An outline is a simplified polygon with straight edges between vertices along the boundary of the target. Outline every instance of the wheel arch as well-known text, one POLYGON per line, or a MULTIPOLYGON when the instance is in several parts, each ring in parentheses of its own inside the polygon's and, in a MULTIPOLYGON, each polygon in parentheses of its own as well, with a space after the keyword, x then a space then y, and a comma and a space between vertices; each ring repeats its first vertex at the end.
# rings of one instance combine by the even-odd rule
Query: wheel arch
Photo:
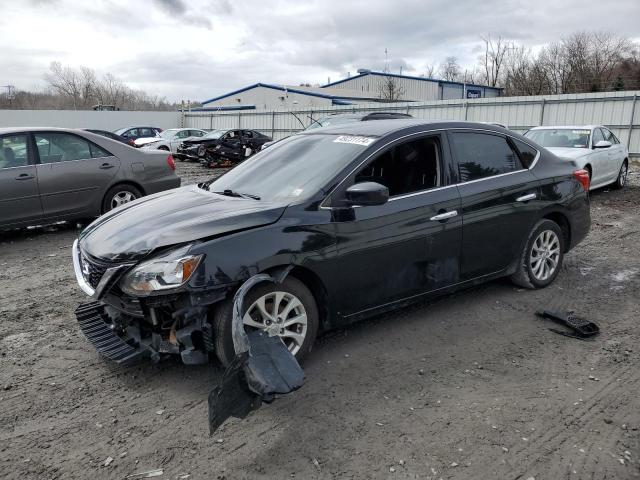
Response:
POLYGON ((102 212, 104 203, 106 199, 107 194, 115 187, 123 185, 128 185, 134 187, 142 193, 142 197, 146 195, 146 191, 141 184, 135 181, 131 180, 118 180, 109 186, 105 191, 103 195, 101 201, 100 206, 101 214, 106 212, 102 212))
MULTIPOLYGON (((329 305, 327 290, 323 282, 317 273, 310 269, 299 265, 294 265, 289 272, 287 276, 291 276, 302 282, 311 292, 316 302, 320 319, 320 325, 321 329, 325 329, 329 328, 331 319, 331 311, 329 305)), ((280 271, 284 268, 289 268, 291 265, 278 265, 267 268, 264 273, 272 273, 276 271, 280 271)))
POLYGON ((564 253, 568 252, 571 246, 571 225, 569 219, 563 212, 555 210, 557 211, 546 212, 541 218, 550 220, 554 222, 559 226, 561 230, 563 235, 564 245, 564 253))

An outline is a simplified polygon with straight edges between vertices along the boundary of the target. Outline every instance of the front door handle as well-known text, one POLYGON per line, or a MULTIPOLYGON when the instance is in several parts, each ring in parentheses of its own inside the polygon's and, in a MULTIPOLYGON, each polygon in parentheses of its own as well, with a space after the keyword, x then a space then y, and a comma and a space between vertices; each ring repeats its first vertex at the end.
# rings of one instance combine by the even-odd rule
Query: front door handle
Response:
POLYGON ((454 217, 458 215, 458 214, 457 210, 453 210, 451 211, 445 212, 434 216, 429 219, 432 221, 441 221, 449 219, 454 217))
POLYGON ((30 174, 22 173, 24 174, 21 174, 17 177, 14 178, 17 180, 26 180, 35 178, 35 176, 30 174))
POLYGON ((109 163, 104 163, 98 168, 103 169, 109 169, 114 167, 115 166, 109 163))
POLYGON ((527 202, 531 200, 533 200, 537 198, 537 194, 536 193, 532 193, 530 194, 524 195, 516 199, 517 202, 527 202))

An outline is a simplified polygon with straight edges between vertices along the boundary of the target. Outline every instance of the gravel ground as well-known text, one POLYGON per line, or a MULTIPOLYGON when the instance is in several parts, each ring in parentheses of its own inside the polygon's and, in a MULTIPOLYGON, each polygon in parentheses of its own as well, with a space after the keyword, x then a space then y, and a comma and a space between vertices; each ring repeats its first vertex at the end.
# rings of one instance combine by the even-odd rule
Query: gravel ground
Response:
MULTIPOLYGON (((640 477, 640 380, 638 336, 640 269, 638 246, 640 239, 640 169, 635 168, 624 191, 599 191, 592 195, 593 227, 587 239, 566 257, 563 270, 554 285, 540 291, 524 291, 500 280, 427 304, 421 304, 321 337, 305 366, 307 384, 299 391, 259 410, 243 421, 231 420, 211 439, 207 430, 207 394, 222 375, 218 366, 187 367, 173 360, 123 369, 102 360, 78 330, 72 310, 86 298, 75 283, 70 256, 71 245, 79 231, 73 224, 4 234, 0 239, 0 477, 15 479, 123 478, 134 473, 161 468, 166 479, 284 479, 383 478, 459 479, 623 479, 640 477), (571 308, 600 324, 603 333, 593 341, 580 341, 551 333, 548 324, 532 314, 541 307, 571 308)), ((198 165, 177 164, 185 185, 211 176, 198 165)))

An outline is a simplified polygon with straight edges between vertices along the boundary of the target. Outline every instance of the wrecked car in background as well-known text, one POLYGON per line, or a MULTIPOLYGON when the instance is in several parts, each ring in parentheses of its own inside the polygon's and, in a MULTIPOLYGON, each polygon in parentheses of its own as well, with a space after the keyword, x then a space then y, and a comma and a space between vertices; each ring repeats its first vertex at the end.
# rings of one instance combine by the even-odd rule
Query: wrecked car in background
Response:
POLYGON ((207 167, 222 165, 229 166, 239 163, 259 151, 264 143, 271 141, 271 138, 254 130, 239 129, 231 130, 214 130, 199 138, 191 138, 186 140, 179 145, 176 152, 176 157, 180 160, 195 160, 207 167))
POLYGON ((590 227, 588 173, 564 162, 522 136, 496 126, 463 122, 427 122, 419 120, 385 120, 353 123, 304 132, 278 142, 215 180, 143 198, 104 216, 87 227, 72 246, 76 281, 93 300, 75 311, 84 334, 104 356, 122 364, 149 357, 157 361, 163 354, 179 354, 185 363, 203 363, 213 353, 226 366, 235 356, 231 329, 233 296, 238 287, 254 275, 288 273, 282 282, 257 284, 244 296, 243 322, 247 331, 262 330, 281 339, 298 360, 308 354, 319 331, 343 325, 371 315, 502 276, 525 288, 542 288, 552 283, 561 269, 564 254, 584 238, 590 227))

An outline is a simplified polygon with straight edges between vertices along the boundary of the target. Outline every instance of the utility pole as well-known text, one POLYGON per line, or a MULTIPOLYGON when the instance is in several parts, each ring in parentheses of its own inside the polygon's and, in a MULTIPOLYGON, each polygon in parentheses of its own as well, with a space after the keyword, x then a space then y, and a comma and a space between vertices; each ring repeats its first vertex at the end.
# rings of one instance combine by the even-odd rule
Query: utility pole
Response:
POLYGON ((10 85, 6 85, 0 86, 1 87, 6 89, 6 98, 8 99, 9 103, 9 104, 10 109, 12 105, 12 101, 15 97, 15 92, 14 94, 15 89, 14 85, 8 84, 10 85))

